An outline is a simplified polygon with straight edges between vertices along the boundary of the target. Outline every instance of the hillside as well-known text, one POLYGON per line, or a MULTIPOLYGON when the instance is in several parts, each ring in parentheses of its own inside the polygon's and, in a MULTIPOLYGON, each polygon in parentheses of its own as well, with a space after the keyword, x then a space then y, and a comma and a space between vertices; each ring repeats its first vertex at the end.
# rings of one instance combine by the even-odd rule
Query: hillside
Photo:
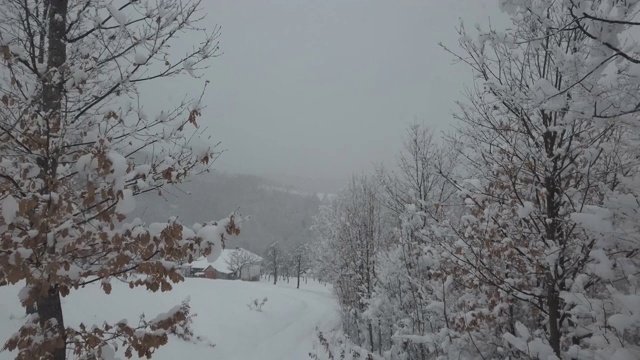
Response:
MULTIPOLYGON (((153 360, 187 359, 191 360, 208 359, 241 360, 253 359, 272 360, 290 360, 306 359, 316 340, 316 327, 324 331, 332 328, 338 323, 337 306, 329 288, 310 281, 303 289, 290 288, 285 284, 274 285, 261 282, 257 283, 238 281, 195 279, 190 278, 170 292, 153 294, 142 289, 129 290, 125 285, 115 282, 112 295, 106 295, 96 286, 88 286, 63 299, 66 324, 75 326, 82 322, 86 324, 99 324, 103 321, 116 322, 125 318, 130 322, 136 322, 139 315, 145 313, 149 319, 167 311, 188 297, 196 316, 194 326, 196 335, 204 336, 213 343, 214 347, 171 339, 169 344, 154 354, 153 360), (247 305, 251 300, 269 298, 261 312, 249 309, 247 305)), ((12 299, 16 301, 5 301, 0 308, 0 338, 5 339, 15 332, 23 322, 24 310, 17 302, 19 286, 2 286, 0 290, 0 299, 12 299)), ((13 359, 13 354, 0 351, 0 360, 13 359)))
POLYGON ((160 196, 155 192, 146 194, 137 198, 137 208, 133 216, 139 217, 148 222, 165 220, 171 216, 177 216, 184 223, 190 225, 197 222, 201 223, 226 217, 231 212, 237 209, 244 215, 250 216, 250 220, 242 225, 242 235, 227 246, 233 247, 240 246, 261 255, 268 245, 278 240, 283 248, 292 248, 313 238, 309 228, 320 204, 318 195, 288 189, 277 183, 262 177, 247 175, 231 175, 219 172, 214 172, 195 177, 192 181, 182 184, 178 187, 166 187, 160 196))

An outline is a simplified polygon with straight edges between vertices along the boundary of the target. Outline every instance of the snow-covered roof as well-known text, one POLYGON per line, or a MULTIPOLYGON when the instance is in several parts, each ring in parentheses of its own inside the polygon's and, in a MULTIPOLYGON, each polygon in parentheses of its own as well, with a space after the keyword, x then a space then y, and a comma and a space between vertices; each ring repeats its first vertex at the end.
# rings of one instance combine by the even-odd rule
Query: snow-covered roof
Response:
POLYGON ((189 266, 194 269, 199 269, 203 270, 211 266, 215 269, 221 272, 227 273, 228 271, 227 265, 224 261, 220 261, 220 258, 219 258, 211 264, 205 257, 202 257, 188 265, 189 266))
POLYGON ((245 249, 241 248, 237 248, 230 251, 239 251, 247 254, 250 255, 255 258, 257 262, 263 261, 263 258, 245 249))
POLYGON ((224 249, 219 257, 212 264, 204 257, 198 259, 188 265, 192 268, 199 269, 205 269, 211 266, 219 272, 228 274, 232 272, 229 268, 228 264, 228 260, 233 252, 237 251, 241 251, 246 252, 256 257, 257 261, 262 261, 262 258, 242 248, 236 249, 224 249))

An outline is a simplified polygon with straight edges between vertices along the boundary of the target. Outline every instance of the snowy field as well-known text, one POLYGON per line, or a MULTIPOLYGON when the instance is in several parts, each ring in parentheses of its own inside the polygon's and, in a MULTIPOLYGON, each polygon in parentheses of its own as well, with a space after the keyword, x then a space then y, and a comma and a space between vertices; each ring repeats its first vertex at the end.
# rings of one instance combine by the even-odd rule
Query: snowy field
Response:
MULTIPOLYGON (((301 285, 301 289, 295 289, 295 282, 274 284, 264 282, 251 282, 201 279, 188 279, 167 293, 150 293, 142 289, 130 290, 122 284, 113 283, 114 287, 111 295, 105 295, 96 285, 79 290, 63 300, 66 324, 75 326, 81 322, 88 324, 98 324, 104 321, 115 322, 125 318, 135 322, 139 314, 145 313, 148 318, 170 309, 189 296, 193 312, 197 314, 194 326, 196 335, 204 336, 217 345, 213 348, 184 342, 174 338, 154 355, 153 359, 164 360, 186 359, 193 360, 205 359, 238 360, 293 360, 306 359, 316 340, 316 326, 325 332, 339 324, 337 306, 329 287, 313 282, 301 285), (268 298, 260 313, 246 306, 254 299, 259 299, 268 298)), ((3 343, 23 323, 24 311, 17 302, 17 286, 2 286, 0 290, 0 338, 3 343)), ((14 359, 11 353, 0 352, 0 360, 14 359)))

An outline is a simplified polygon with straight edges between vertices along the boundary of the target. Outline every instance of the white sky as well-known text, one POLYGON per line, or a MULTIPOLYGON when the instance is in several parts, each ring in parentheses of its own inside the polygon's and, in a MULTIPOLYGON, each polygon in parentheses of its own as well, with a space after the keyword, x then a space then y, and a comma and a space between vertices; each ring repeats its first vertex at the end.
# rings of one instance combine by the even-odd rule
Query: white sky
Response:
MULTIPOLYGON (((391 163, 400 147, 400 138, 408 124, 415 118, 441 131, 452 123, 451 112, 455 109, 454 100, 460 99, 464 84, 470 84, 471 75, 463 65, 453 65, 453 58, 438 46, 439 41, 456 48, 457 42, 456 27, 462 17, 468 29, 479 23, 484 26, 505 19, 498 9, 498 0, 261 0, 204 0, 203 5, 208 15, 208 23, 222 26, 221 48, 225 55, 215 59, 205 75, 211 82, 205 100, 207 107, 201 122, 210 128, 213 140, 222 141, 222 148, 229 150, 218 161, 216 168, 228 171, 274 176, 284 180, 291 177, 308 178, 324 184, 344 183, 352 173, 370 171, 374 162, 391 163)), ((172 83, 170 90, 154 90, 153 101, 162 103, 180 98, 189 89, 202 83, 191 80, 172 83)))

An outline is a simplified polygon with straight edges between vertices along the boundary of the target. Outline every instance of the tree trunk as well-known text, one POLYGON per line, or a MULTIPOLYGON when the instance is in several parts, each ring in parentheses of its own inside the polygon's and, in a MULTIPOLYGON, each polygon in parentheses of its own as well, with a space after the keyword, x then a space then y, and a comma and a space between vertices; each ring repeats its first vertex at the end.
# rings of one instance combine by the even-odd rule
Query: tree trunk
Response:
MULTIPOLYGON (((549 322, 549 342, 555 353, 559 358, 561 357, 560 350, 561 339, 560 320, 560 300, 558 291, 562 289, 556 283, 557 273, 551 265, 546 274, 547 298, 546 298, 548 310, 549 322)), ((559 214, 559 203, 558 199, 559 195, 559 184, 553 176, 547 176, 545 179, 545 187, 547 191, 546 199, 547 205, 547 216, 551 220, 546 228, 546 236, 548 240, 557 244, 559 248, 563 248, 566 240, 563 236, 559 236, 559 226, 558 222, 559 214)), ((554 143, 549 133, 545 133, 545 146, 550 149, 553 149, 554 143)), ((553 170, 555 174, 559 174, 557 159, 553 165, 553 170)), ((553 150, 548 150, 548 155, 553 156, 553 150)), ((562 258, 562 254, 560 254, 560 261, 562 258)), ((561 265, 561 263, 556 263, 556 265, 561 265)))
MULTIPOLYGON (((47 54, 47 72, 43 79, 42 104, 47 124, 47 143, 45 151, 38 160, 41 170, 41 174, 45 185, 42 191, 44 195, 49 195, 53 191, 48 185, 56 180, 57 162, 56 155, 51 152, 49 139, 56 136, 60 130, 62 98, 65 80, 63 66, 67 60, 67 56, 65 38, 68 7, 68 0, 50 0, 48 12, 47 54)), ((53 336, 57 336, 51 355, 51 360, 66 360, 66 339, 60 295, 56 285, 51 284, 46 296, 42 296, 36 301, 40 325, 44 330, 53 325, 53 336)), ((56 241, 52 245, 48 245, 47 252, 55 254, 56 241)))
POLYGON ((35 304, 31 304, 31 305, 26 306, 26 315, 31 315, 37 313, 37 309, 35 304))
POLYGON ((60 77, 52 75, 62 70, 59 68, 67 61, 66 46, 64 40, 66 29, 66 23, 68 0, 50 0, 49 18, 47 69, 50 73, 51 77, 45 80, 45 85, 43 89, 43 104, 49 115, 58 116, 61 108, 61 103, 64 80, 60 77))
POLYGON ((554 284, 552 280, 552 276, 548 274, 549 280, 547 286, 547 303, 549 314, 549 342, 555 353, 559 357, 561 356, 560 351, 561 336, 559 327, 560 309, 559 310, 560 303, 558 294, 555 289, 554 284))
POLYGON ((369 322, 368 327, 368 332, 370 344, 370 348, 371 352, 375 353, 373 334, 373 328, 371 322, 369 322))
POLYGON ((300 285, 301 267, 301 257, 298 257, 297 266, 297 289, 299 289, 300 285))
POLYGON ((37 311, 39 316, 40 326, 44 329, 48 329, 51 320, 55 320, 55 324, 53 328, 55 335, 59 337, 56 342, 56 345, 51 354, 51 360, 66 360, 66 342, 65 329, 61 304, 60 294, 55 287, 51 287, 46 296, 40 298, 37 302, 37 311))
POLYGON ((382 328, 380 319, 379 321, 378 319, 378 331, 379 349, 379 355, 382 356, 382 333, 381 328, 382 328))

